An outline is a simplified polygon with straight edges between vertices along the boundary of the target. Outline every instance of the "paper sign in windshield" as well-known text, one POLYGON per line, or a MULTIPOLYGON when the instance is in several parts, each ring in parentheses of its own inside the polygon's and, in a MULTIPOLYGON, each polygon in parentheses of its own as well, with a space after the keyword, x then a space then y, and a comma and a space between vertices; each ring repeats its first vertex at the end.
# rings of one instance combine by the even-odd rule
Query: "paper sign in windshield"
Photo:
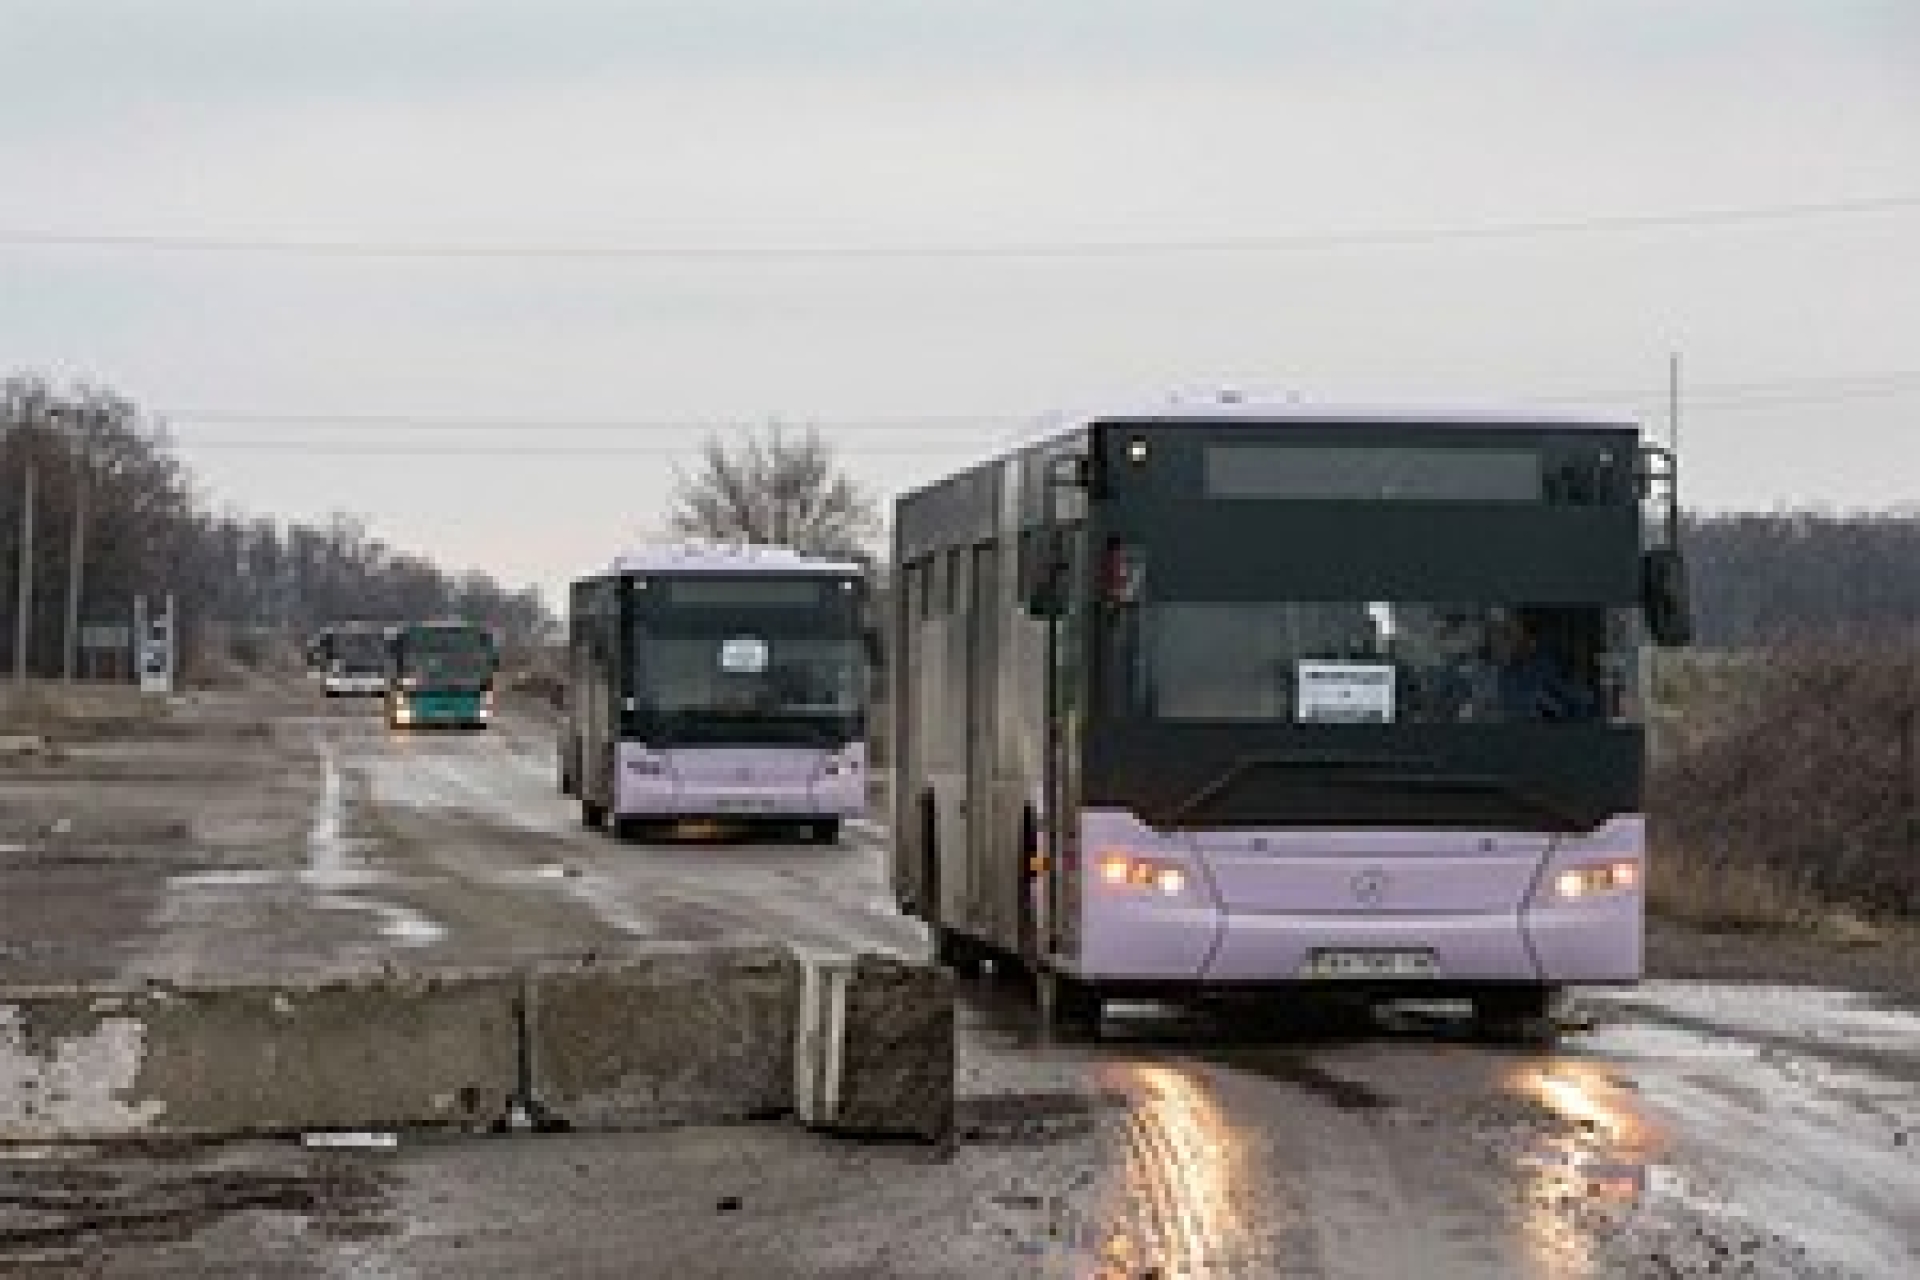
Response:
POLYGON ((720 666, 723 671, 736 674, 758 674, 766 671, 769 660, 769 648, 766 641, 757 637, 736 637, 725 640, 721 647, 719 659, 720 666))
POLYGON ((1304 722, 1331 723, 1384 723, 1393 721, 1395 706, 1395 671, 1391 665, 1319 661, 1303 661, 1298 664, 1297 720, 1304 722))

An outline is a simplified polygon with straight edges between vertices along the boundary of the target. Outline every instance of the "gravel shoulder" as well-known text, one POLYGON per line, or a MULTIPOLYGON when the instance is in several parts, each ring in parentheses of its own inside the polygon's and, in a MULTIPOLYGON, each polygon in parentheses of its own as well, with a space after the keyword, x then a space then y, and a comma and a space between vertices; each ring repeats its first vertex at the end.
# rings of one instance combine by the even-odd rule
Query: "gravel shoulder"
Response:
POLYGON ((1669 919, 1655 917, 1648 920, 1646 940, 1646 971, 1649 978, 1695 979, 1774 983, 1849 989, 1873 993, 1920 1009, 1920 923, 1883 928, 1876 942, 1842 943, 1805 932, 1712 932, 1669 919))

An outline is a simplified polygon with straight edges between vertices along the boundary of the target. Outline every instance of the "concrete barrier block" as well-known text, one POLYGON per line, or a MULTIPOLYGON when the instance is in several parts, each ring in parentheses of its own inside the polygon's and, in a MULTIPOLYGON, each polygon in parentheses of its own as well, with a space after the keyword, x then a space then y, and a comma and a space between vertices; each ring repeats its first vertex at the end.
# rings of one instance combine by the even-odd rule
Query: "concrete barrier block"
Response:
POLYGON ((797 957, 783 945, 654 946, 566 967, 535 970, 528 983, 528 1050, 536 1100, 549 1117, 575 1129, 647 1129, 682 1123, 726 1122, 791 1113, 793 1045, 800 973, 797 957))
POLYGON ((378 976, 250 983, 201 981, 133 986, 97 984, 0 991, 0 1141, 51 1141, 157 1136, 223 1136, 325 1129, 480 1128, 501 1117, 517 1081, 516 980, 505 973, 456 972, 419 977, 378 976))
POLYGON ((808 962, 803 982, 796 1052, 796 1107, 803 1122, 814 1129, 845 1134, 914 1137, 932 1142, 945 1141, 954 1130, 955 994, 951 975, 940 969, 908 964, 889 956, 863 955, 853 959, 825 958, 808 962))

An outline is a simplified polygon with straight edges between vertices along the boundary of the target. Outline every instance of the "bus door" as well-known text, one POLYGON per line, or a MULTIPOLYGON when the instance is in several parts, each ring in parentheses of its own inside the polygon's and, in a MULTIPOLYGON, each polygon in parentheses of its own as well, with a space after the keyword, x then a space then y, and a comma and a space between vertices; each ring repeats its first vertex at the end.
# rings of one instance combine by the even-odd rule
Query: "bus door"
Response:
POLYGON ((965 721, 967 725, 964 810, 966 817, 966 923, 978 927, 993 915, 991 896, 1004 879, 994 874, 998 828, 995 818, 995 753, 1000 656, 998 652, 999 550, 993 543, 972 547, 966 585, 964 632, 966 638, 965 721))
POLYGON ((956 547, 944 552, 946 576, 942 632, 937 763, 930 769, 929 779, 936 796, 936 883, 940 919, 948 928, 972 924, 977 877, 972 864, 973 830, 971 765, 974 757, 976 733, 971 723, 975 698, 974 621, 969 617, 974 601, 974 557, 970 548, 956 547))
POLYGON ((1039 836, 1044 861, 1026 885, 1033 918, 1031 958, 1046 967, 1048 957, 1077 945, 1079 888, 1077 881, 1080 736, 1084 702, 1084 641, 1088 608, 1085 461, 1074 454, 1051 458, 1045 476, 1045 537, 1053 567, 1052 603, 1047 612, 1044 702, 1043 817, 1039 836))

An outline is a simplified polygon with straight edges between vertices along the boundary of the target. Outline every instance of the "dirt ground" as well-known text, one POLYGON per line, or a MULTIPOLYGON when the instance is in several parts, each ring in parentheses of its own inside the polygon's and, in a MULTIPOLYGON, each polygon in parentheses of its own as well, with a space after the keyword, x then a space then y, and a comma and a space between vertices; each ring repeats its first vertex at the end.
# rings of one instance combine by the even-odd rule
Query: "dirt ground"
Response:
POLYGON ((1649 978, 1698 979, 1794 984, 1875 992, 1920 1009, 1920 925, 1884 927, 1880 941, 1847 945, 1807 932, 1709 932, 1673 921, 1654 918, 1647 923, 1646 971, 1649 978))

